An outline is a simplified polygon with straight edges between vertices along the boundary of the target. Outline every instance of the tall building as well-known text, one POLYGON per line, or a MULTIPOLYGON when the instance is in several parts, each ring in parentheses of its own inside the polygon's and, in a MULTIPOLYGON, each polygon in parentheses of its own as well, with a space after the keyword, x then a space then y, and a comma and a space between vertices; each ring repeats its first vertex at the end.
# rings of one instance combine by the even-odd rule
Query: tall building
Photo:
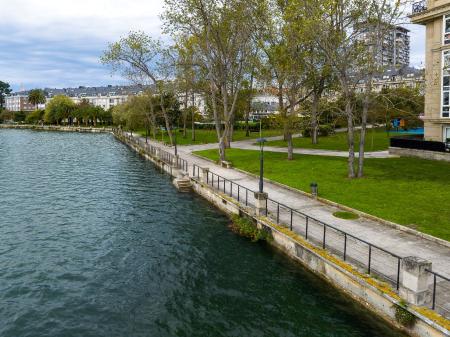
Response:
MULTIPOLYGON (((390 25, 386 25, 386 32, 383 39, 381 47, 381 52, 376 53, 375 57, 378 65, 383 66, 395 66, 393 67, 409 66, 410 60, 410 41, 409 30, 400 26, 390 25)), ((375 48, 375 43, 376 39, 372 36, 374 33, 371 25, 366 23, 367 24, 362 25, 360 40, 369 45, 370 47, 375 48)))
POLYGON ((426 26, 426 40, 425 79, 426 83, 425 94, 425 110, 423 119, 425 128, 425 139, 442 142, 450 142, 450 0, 429 0, 427 1, 421 1, 413 4, 413 12, 410 16, 411 21, 416 24, 420 24, 426 26))

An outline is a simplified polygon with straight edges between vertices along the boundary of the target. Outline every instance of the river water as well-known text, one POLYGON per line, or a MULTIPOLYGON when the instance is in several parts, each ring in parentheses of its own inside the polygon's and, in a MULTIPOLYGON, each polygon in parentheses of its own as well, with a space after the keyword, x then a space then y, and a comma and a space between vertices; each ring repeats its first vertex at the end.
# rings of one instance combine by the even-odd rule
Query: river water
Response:
POLYGON ((203 200, 192 194, 179 194, 172 185, 170 179, 109 135, 0 130, 0 336, 84 336, 306 336, 356 336, 402 336, 320 279, 266 245, 252 243, 230 232, 227 218, 203 200))

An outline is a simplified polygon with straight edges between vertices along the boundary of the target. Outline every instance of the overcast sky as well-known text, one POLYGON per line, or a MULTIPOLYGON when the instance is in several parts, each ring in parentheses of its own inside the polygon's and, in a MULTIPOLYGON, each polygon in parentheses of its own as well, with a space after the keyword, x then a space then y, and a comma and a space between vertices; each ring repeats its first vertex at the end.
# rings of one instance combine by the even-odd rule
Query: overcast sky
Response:
MULTIPOLYGON (((131 30, 142 30, 156 37, 161 36, 161 23, 158 16, 162 10, 162 0, 17 0, 9 1, 1 0, 0 13, 0 80, 9 82, 16 91, 20 88, 29 89, 37 87, 48 87, 95 86, 109 84, 122 84, 127 82, 118 76, 112 77, 109 70, 99 63, 99 58, 108 43, 116 40, 131 30)), ((407 25, 406 27, 411 30, 411 65, 416 66, 423 66, 424 58, 424 30, 421 26, 407 25)))

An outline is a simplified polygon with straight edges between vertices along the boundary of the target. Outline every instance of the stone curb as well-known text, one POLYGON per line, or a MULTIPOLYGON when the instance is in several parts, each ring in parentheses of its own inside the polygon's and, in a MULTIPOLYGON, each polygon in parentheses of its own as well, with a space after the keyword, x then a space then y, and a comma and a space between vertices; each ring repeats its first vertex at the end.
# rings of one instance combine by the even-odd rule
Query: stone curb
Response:
MULTIPOLYGON (((344 205, 342 205, 324 198, 318 197, 317 200, 325 204, 336 207, 345 211, 352 212, 357 214, 362 217, 382 224, 407 233, 412 234, 424 239, 428 240, 446 247, 450 249, 450 242, 446 240, 438 238, 428 234, 423 233, 405 226, 386 220, 352 208, 344 205)), ((300 190, 275 181, 264 177, 264 181, 303 195, 312 199, 315 199, 311 194, 300 190)), ((231 168, 237 171, 251 176, 259 179, 259 176, 237 168, 231 168)), ((191 155, 195 156, 204 160, 206 160, 216 164, 213 160, 191 153, 191 155)))

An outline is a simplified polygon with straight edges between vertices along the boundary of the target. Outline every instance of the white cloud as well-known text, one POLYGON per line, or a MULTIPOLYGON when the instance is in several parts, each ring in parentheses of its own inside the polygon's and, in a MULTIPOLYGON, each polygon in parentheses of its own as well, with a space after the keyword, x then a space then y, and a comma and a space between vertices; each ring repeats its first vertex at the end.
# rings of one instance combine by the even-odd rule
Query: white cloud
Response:
POLYGON ((0 13, 0 78, 9 82, 17 89, 21 83, 28 88, 38 86, 96 85, 108 83, 124 82, 118 77, 111 77, 108 69, 99 64, 99 57, 109 42, 115 41, 132 30, 142 30, 158 38, 161 34, 161 23, 159 18, 162 8, 162 0, 39 0, 2 1, 0 13))

